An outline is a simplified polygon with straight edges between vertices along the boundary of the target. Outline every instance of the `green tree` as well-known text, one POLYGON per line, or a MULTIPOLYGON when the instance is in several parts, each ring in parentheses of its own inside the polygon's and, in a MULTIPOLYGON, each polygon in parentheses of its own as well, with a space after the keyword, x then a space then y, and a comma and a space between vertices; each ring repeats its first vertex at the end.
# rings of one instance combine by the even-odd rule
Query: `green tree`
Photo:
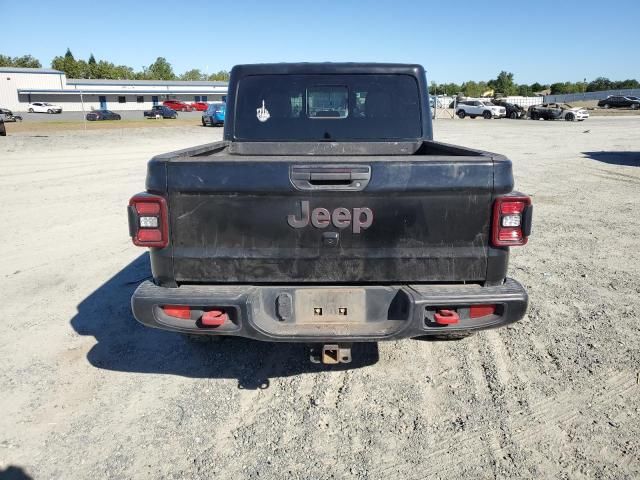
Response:
POLYGON ((180 80, 192 81, 205 80, 206 76, 198 69, 191 69, 184 73, 180 76, 180 80))
POLYGON ((68 47, 64 56, 57 56, 53 59, 51 64, 52 68, 59 70, 64 72, 68 78, 79 78, 79 67, 72 53, 68 47))
POLYGON ((612 89, 612 82, 608 78, 604 77, 599 77, 594 80, 588 83, 587 86, 586 91, 591 92, 596 91, 600 91, 612 89))
POLYGON ((209 81, 229 81, 230 75, 228 71, 222 70, 216 73, 210 74, 208 78, 209 81))
POLYGON ((614 89, 635 89, 640 88, 640 84, 637 80, 633 79, 626 79, 628 80, 618 81, 612 82, 613 85, 612 85, 614 89))
POLYGON ((487 85, 494 90, 497 95, 499 93, 505 96, 515 95, 518 88, 514 81, 514 77, 513 73, 501 71, 498 75, 496 79, 490 80, 487 85))
POLYGON ((93 53, 91 53, 87 63, 88 65, 88 77, 86 78, 97 78, 97 63, 93 53))
POLYGON ((550 87, 552 95, 559 94, 578 93, 583 92, 583 82, 578 82, 574 83, 572 82, 559 82, 551 85, 550 87))
POLYGON ((544 85, 543 85, 537 82, 534 83, 530 85, 530 87, 533 92, 539 92, 544 90, 549 87, 544 85))
POLYGON ((42 66, 39 60, 36 59, 30 55, 25 55, 20 57, 13 57, 13 62, 14 66, 18 67, 27 68, 41 68, 42 66))
POLYGON ((462 91, 461 86, 455 83, 448 83, 438 84, 434 82, 431 82, 430 93, 434 94, 443 95, 456 95, 462 91))
POLYGON ((461 85, 461 90, 466 96, 471 97, 479 97, 488 90, 488 86, 487 82, 481 81, 482 82, 469 81, 465 82, 461 85))
POLYGON ((124 65, 112 65, 111 72, 111 79, 136 79, 136 74, 132 68, 124 65))
POLYGON ((87 62, 83 60, 77 60, 75 63, 75 78, 92 78, 90 72, 89 66, 87 62))
POLYGON ((531 86, 524 84, 522 84, 517 86, 517 95, 524 96, 533 96, 534 92, 534 91, 531 86))
POLYGON ((41 68, 42 66, 40 62, 31 55, 25 55, 18 57, 13 57, 2 55, 0 53, 0 67, 10 67, 33 68, 41 68))
POLYGON ((170 63, 163 57, 158 57, 155 62, 154 62, 145 69, 144 70, 144 74, 145 78, 152 80, 175 80, 176 76, 170 63))

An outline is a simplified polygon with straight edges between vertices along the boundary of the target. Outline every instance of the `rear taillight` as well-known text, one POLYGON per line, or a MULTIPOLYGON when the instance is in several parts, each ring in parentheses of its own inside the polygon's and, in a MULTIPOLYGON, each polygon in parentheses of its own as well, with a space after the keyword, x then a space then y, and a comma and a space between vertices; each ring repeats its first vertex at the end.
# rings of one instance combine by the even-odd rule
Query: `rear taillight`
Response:
POLYGON ((171 317, 183 319, 190 319, 191 315, 191 310, 189 306, 173 305, 166 305, 161 308, 165 314, 171 317))
POLYGON ((527 195, 513 194, 502 197, 498 197, 495 201, 493 209, 492 234, 492 244, 499 247, 508 246, 516 246, 525 245, 531 232, 532 209, 531 200, 527 195))
POLYGON ((157 195, 142 193, 131 198, 128 209, 130 235, 134 244, 138 246, 149 247, 157 247, 162 248, 168 246, 168 224, 166 200, 162 197, 157 195))

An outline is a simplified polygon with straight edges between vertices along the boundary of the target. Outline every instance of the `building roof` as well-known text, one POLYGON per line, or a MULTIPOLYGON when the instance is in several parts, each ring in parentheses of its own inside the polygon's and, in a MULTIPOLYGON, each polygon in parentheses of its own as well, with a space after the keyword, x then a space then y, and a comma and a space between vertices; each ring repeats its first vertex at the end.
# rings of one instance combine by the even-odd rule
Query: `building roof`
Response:
POLYGON ((186 90, 175 90, 171 89, 161 90, 111 90, 89 89, 27 89, 17 89, 18 94, 41 94, 78 95, 82 94, 87 95, 162 95, 173 94, 177 95, 184 94, 209 95, 222 95, 227 94, 227 90, 194 89, 186 90))
POLYGON ((43 74, 63 74, 64 72, 53 69, 43 68, 34 68, 12 67, 0 67, 0 73, 20 73, 43 74))
POLYGON ((20 88, 17 93, 21 95, 35 94, 70 95, 151 95, 226 95, 227 90, 86 90, 82 89, 72 90, 46 90, 27 88, 20 88))
POLYGON ((147 86, 190 86, 194 87, 203 86, 228 86, 228 82, 216 81, 199 81, 147 80, 126 80, 104 79, 67 79, 67 85, 116 85, 147 86))

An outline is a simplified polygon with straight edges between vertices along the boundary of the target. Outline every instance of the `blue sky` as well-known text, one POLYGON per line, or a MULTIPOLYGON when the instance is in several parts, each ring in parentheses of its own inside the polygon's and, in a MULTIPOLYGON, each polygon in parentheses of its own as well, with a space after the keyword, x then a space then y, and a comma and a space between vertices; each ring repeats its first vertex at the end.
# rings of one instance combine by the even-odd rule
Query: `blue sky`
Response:
POLYGON ((159 56, 165 56, 178 74, 195 67, 212 72, 229 68, 238 63, 289 61, 377 61, 421 63, 426 67, 430 80, 441 82, 492 79, 501 69, 513 72, 518 83, 590 80, 598 76, 606 76, 612 79, 640 78, 638 50, 640 46, 640 0, 606 2, 562 0, 530 2, 491 0, 480 2, 441 2, 390 0, 371 2, 345 0, 221 1, 64 1, 0 0, 1 38, 0 53, 13 56, 32 54, 48 67, 54 56, 63 54, 69 46, 76 58, 87 58, 92 52, 96 57, 139 69, 159 56))

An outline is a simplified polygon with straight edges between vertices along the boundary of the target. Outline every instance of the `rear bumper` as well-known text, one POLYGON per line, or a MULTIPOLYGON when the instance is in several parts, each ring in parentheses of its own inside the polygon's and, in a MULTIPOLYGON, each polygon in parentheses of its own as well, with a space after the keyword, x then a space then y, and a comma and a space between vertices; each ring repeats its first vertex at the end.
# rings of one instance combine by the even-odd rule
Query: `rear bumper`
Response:
POLYGON ((326 286, 187 285, 176 288, 160 287, 149 281, 143 282, 136 290, 131 300, 134 317, 141 323, 150 327, 195 334, 240 336, 264 341, 301 342, 350 342, 392 340, 422 336, 456 334, 500 327, 520 320, 527 310, 528 296, 522 285, 512 279, 508 279, 500 286, 461 285, 326 286), (306 309, 323 308, 328 311, 337 306, 335 298, 357 298, 361 301, 349 304, 350 317, 316 320, 306 309), (215 327, 202 327, 199 318, 208 309, 225 310, 229 319, 222 325, 215 327), (461 320, 456 324, 442 325, 435 323, 434 312, 440 309, 456 310, 461 320), (184 319, 167 316, 161 307, 167 305, 184 305, 192 308, 191 318, 184 319), (495 313, 481 318, 469 319, 469 306, 483 304, 496 306, 495 313), (302 302, 302 298, 318 298, 311 303, 302 302))

